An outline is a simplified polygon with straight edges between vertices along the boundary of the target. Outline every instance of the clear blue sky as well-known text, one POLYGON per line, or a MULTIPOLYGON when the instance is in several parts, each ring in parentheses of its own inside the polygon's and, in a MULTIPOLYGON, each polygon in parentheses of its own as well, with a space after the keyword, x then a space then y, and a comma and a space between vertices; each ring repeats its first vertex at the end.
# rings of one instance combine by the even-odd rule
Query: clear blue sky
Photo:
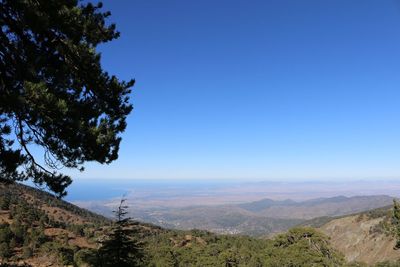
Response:
POLYGON ((77 178, 186 179, 290 179, 400 177, 400 2, 388 0, 280 1, 117 1, 105 0, 104 9, 112 11, 111 22, 115 22, 121 33, 120 39, 100 47, 104 69, 124 79, 135 78, 138 84, 133 88, 132 101, 135 109, 129 118, 118 161, 108 166, 88 163, 86 173, 71 172, 77 178))

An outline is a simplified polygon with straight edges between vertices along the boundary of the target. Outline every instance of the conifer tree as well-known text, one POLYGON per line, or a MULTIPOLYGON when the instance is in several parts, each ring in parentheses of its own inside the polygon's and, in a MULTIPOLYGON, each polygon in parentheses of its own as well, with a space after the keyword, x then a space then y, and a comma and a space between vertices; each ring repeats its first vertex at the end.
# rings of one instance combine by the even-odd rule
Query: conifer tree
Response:
POLYGON ((121 267, 132 267, 141 266, 143 258, 143 251, 139 243, 133 239, 135 232, 132 227, 131 218, 127 217, 127 208, 129 207, 124 204, 126 200, 122 199, 118 208, 114 212, 116 220, 107 239, 103 242, 98 252, 100 261, 99 264, 103 267, 112 267, 116 266, 121 267))
POLYGON ((129 100, 130 88, 135 84, 133 80, 125 82, 103 70, 96 46, 120 37, 115 25, 105 22, 111 12, 102 12, 102 2, 95 5, 87 1, 69 0, 0 0, 0 182, 22 181, 30 179, 38 185, 45 186, 62 198, 66 193, 65 189, 72 181, 70 177, 59 172, 62 167, 83 169, 83 163, 93 161, 107 164, 117 159, 121 139, 119 135, 126 127, 126 116, 133 110, 129 100), (45 162, 38 161, 38 153, 32 153, 32 146, 41 147, 45 162))

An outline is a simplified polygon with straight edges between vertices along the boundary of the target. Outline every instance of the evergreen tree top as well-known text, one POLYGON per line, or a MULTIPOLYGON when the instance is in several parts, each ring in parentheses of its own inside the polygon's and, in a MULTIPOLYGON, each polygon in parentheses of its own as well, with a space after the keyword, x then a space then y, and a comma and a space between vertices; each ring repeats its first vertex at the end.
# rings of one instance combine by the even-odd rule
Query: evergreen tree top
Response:
POLYGON ((90 3, 78 4, 77 0, 0 0, 0 179, 11 181, 32 179, 34 183, 45 186, 60 196, 64 196, 66 187, 71 183, 71 178, 59 172, 62 167, 83 169, 83 164, 89 160, 107 164, 117 159, 121 139, 120 135, 126 127, 126 117, 133 110, 128 98, 135 80, 122 81, 104 71, 100 63, 100 54, 95 50, 98 45, 118 38, 119 34, 114 24, 107 25, 106 21, 111 12, 101 12, 102 4, 94 5, 90 3), (31 151, 33 146, 42 147, 45 160, 42 164, 31 151))

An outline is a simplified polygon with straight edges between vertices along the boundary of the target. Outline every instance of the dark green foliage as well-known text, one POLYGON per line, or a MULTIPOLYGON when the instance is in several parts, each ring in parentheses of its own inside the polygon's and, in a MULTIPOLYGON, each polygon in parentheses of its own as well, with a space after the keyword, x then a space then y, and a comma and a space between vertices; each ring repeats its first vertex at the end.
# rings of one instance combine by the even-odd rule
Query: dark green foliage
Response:
MULTIPOLYGON (((44 228, 40 226, 35 226, 40 219, 47 216, 43 212, 27 202, 17 194, 13 194, 8 189, 0 188, 0 193, 8 192, 9 213, 13 219, 12 224, 0 224, 0 243, 4 243, 3 246, 5 252, 3 253, 9 257, 13 255, 13 250, 17 248, 22 248, 22 257, 25 258, 31 257, 35 249, 48 240, 44 234, 44 228)), ((48 221, 51 226, 51 220, 48 221)), ((0 195, 0 200, 3 198, 0 195)))
POLYGON ((58 241, 59 240, 53 240, 45 243, 40 247, 40 253, 47 255, 53 255, 57 256, 58 262, 58 263, 62 265, 62 266, 71 265, 74 263, 74 255, 77 251, 76 247, 68 245, 67 243, 58 241))
POLYGON ((83 170, 83 164, 87 161, 96 161, 102 163, 109 163, 117 159, 121 139, 119 135, 126 128, 126 117, 132 109, 129 99, 130 88, 135 81, 124 82, 104 71, 100 63, 100 54, 96 52, 97 45, 118 38, 119 34, 113 24, 107 25, 105 21, 110 13, 100 11, 102 3, 95 5, 74 0, 0 0, 0 179, 10 181, 32 179, 36 184, 44 185, 60 196, 64 196, 66 187, 71 183, 71 178, 58 172, 61 166, 83 170), (31 145, 38 145, 44 149, 45 165, 38 162, 30 151, 31 145), (19 142, 19 146, 15 146, 14 141, 19 142))
POLYGON ((1 242, 0 245, 0 259, 6 259, 11 256, 11 250, 8 243, 6 242, 1 242))
MULTIPOLYGON (((41 190, 24 185, 23 184, 13 183, 5 185, 0 182, 0 203, 5 196, 11 201, 16 203, 21 200, 20 195, 23 194, 29 194, 38 202, 34 205, 25 205, 25 210, 21 210, 11 213, 28 214, 34 214, 35 217, 39 216, 39 221, 42 221, 44 223, 48 223, 49 217, 48 219, 47 215, 37 209, 32 209, 31 206, 38 206, 44 204, 53 207, 57 207, 70 212, 74 214, 78 215, 96 224, 104 224, 110 222, 110 220, 100 215, 94 213, 90 211, 76 206, 72 204, 57 198, 50 194, 41 190)), ((11 214, 12 217, 15 214, 11 214)), ((52 222, 53 224, 56 222, 52 222)))
POLYGON ((109 224, 110 220, 98 215, 65 202, 56 198, 50 194, 19 184, 10 184, 6 186, 0 183, 0 202, 6 195, 9 203, 9 208, 7 211, 12 219, 12 224, 0 224, 0 243, 5 243, 4 247, 9 249, 4 249, 7 258, 16 259, 18 258, 23 259, 42 254, 52 255, 56 256, 60 264, 74 264, 74 256, 79 250, 75 247, 68 245, 68 237, 60 235, 54 238, 45 235, 43 231, 47 228, 62 228, 67 229, 78 236, 82 236, 85 232, 90 233, 93 238, 99 225, 109 224), (80 216, 89 221, 93 221, 93 224, 77 225, 57 221, 42 210, 37 208, 43 205, 51 207, 56 207, 80 216), (29 203, 24 196, 34 200, 29 203), (11 248, 15 248, 14 252, 11 248))
POLYGON ((124 205, 124 199, 122 199, 118 208, 115 212, 116 218, 116 223, 111 227, 111 232, 106 239, 102 243, 98 253, 100 260, 100 265, 103 267, 113 267, 111 266, 129 267, 140 266, 143 257, 142 250, 138 242, 134 240, 135 232, 132 226, 130 218, 126 217, 128 207, 124 205))
POLYGON ((238 267, 239 265, 240 259, 240 255, 235 247, 231 249, 229 249, 221 253, 218 258, 219 258, 220 263, 219 261, 220 266, 231 267, 238 267))
POLYGON ((84 235, 85 237, 84 228, 85 230, 85 225, 69 225, 65 228, 67 229, 74 233, 75 235, 83 237, 84 235))
POLYGON ((23 222, 19 222, 15 223, 12 223, 10 227, 13 233, 13 240, 15 241, 15 245, 11 246, 14 247, 18 245, 22 245, 24 241, 24 239, 27 235, 27 230, 28 226, 26 225, 20 224, 23 222))
POLYGON ((27 259, 31 257, 32 257, 33 253, 32 247, 31 249, 29 246, 24 246, 23 249, 22 254, 23 252, 22 257, 26 259, 27 259))
POLYGON ((147 249, 147 266, 180 266, 184 267, 199 266, 236 266, 240 267, 289 266, 346 266, 343 257, 330 247, 327 237, 320 233, 310 228, 295 228, 287 233, 278 236, 272 240, 264 240, 242 236, 231 236, 217 235, 203 231, 194 231, 186 232, 169 230, 151 234, 146 237, 147 249))
POLYGON ((9 224, 0 224, 0 243, 7 242, 5 243, 9 243, 10 241, 13 236, 13 234, 10 228, 9 224))
POLYGON ((275 267, 284 266, 342 266, 345 264, 343 257, 336 252, 331 248, 327 237, 312 228, 293 228, 286 233, 278 236, 274 239, 272 248, 269 253, 270 261, 269 259, 270 266, 277 266, 275 267))
POLYGON ((390 206, 386 206, 384 207, 375 209, 361 213, 362 214, 366 216, 368 217, 366 218, 373 219, 385 217, 390 217, 391 213, 390 211, 392 207, 390 206))
POLYGON ((93 249, 81 249, 74 254, 74 263, 78 266, 84 266, 90 264, 93 266, 96 266, 98 262, 98 258, 97 251, 93 249))
POLYGON ((1 195, 0 196, 0 210, 9 210, 10 206, 10 196, 7 194, 3 194, 1 195))
POLYGON ((399 249, 400 247, 400 207, 399 203, 395 200, 393 200, 393 208, 392 223, 394 228, 394 232, 396 239, 395 249, 399 249))
POLYGON ((71 248, 70 247, 62 246, 63 247, 59 247, 57 250, 60 262, 64 265, 72 265, 74 262, 74 255, 75 251, 71 248))
POLYGON ((10 198, 10 203, 8 213, 13 213, 13 223, 0 225, 0 243, 8 261, 23 260, 30 257, 42 257, 46 255, 56 259, 58 265, 66 265, 100 267, 104 266, 200 267, 229 266, 245 267, 299 266, 364 266, 359 264, 346 265, 342 256, 332 249, 326 236, 310 228, 296 228, 271 240, 260 239, 244 236, 238 236, 218 235, 200 230, 183 231, 175 230, 168 230, 149 224, 134 222, 125 217, 127 208, 122 203, 116 213, 117 219, 115 223, 66 203, 46 193, 31 189, 21 185, 12 185, 5 187, 0 187, 0 197, 2 190, 8 191, 10 198), (50 214, 48 216, 38 209, 42 204, 67 209, 72 213, 81 214, 89 220, 87 225, 77 225, 66 222, 60 225, 50 214), (87 241, 93 245, 98 240, 102 246, 99 250, 94 248, 78 247, 72 244, 66 234, 81 237, 82 232, 87 241), (57 236, 44 236, 44 229, 64 227, 57 236), (9 245, 14 238, 16 248, 12 250, 9 245), (34 196, 29 203, 22 196, 34 196), (90 219, 97 223, 90 224, 90 219))
POLYGON ((179 266, 179 265, 178 261, 176 257, 177 257, 174 253, 170 248, 162 247, 160 246, 156 256, 151 260, 149 266, 160 267, 175 267, 179 266))

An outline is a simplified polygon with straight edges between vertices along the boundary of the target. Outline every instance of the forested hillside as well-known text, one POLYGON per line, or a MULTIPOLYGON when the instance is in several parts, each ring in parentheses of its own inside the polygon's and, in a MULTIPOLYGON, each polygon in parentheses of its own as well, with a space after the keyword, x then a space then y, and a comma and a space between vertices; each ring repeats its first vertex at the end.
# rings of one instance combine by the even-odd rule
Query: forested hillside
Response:
MULTIPOLYGON (((100 248, 110 232, 113 222, 103 217, 58 199, 47 193, 25 186, 16 184, 2 185, 0 187, 0 254, 2 264, 10 263, 28 266, 103 266, 98 261, 100 248)), ((138 266, 272 266, 359 266, 345 262, 345 257, 339 252, 340 248, 335 243, 335 249, 331 246, 328 236, 310 227, 294 228, 269 240, 240 236, 218 235, 199 230, 183 231, 165 229, 148 224, 133 222, 128 226, 134 231, 131 238, 139 243, 143 255, 138 266)), ((321 229, 326 232, 325 228, 321 229)))

